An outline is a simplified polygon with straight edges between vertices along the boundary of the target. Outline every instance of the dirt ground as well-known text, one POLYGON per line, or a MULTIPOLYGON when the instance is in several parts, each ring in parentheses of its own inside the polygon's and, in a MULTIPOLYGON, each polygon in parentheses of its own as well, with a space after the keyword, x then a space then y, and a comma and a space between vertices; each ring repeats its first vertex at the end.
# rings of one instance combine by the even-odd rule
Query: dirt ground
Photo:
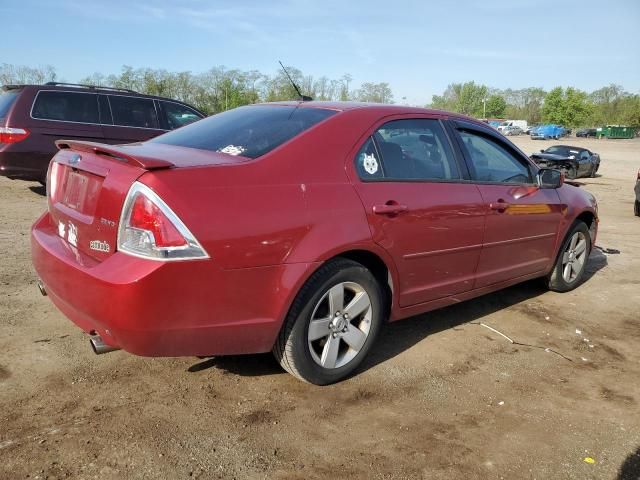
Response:
MULTIPOLYGON (((640 163, 640 140, 571 140, 571 144, 584 145, 602 154, 601 176, 583 181, 599 200, 601 221, 597 245, 608 250, 592 252, 586 283, 570 294, 548 293, 535 281, 388 326, 359 375, 336 385, 321 388, 301 383, 282 371, 270 355, 206 359, 186 358, 146 359, 119 352, 98 356, 92 354, 87 337, 38 293, 29 253, 29 226, 47 203, 38 184, 0 179, 0 478, 97 478, 302 479, 327 478, 416 479, 514 479, 636 479, 640 477, 640 220, 633 216, 633 186, 640 163), (477 322, 491 326, 520 343, 541 347, 514 345, 477 322)), ((552 143, 516 137, 514 141, 528 154, 552 143)))

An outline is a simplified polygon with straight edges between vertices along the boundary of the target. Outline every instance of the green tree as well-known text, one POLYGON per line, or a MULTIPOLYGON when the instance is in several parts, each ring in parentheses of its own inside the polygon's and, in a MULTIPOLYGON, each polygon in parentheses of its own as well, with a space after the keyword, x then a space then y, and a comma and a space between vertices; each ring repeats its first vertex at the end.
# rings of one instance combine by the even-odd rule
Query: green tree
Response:
POLYGON ((575 127, 584 125, 588 122, 593 110, 593 106, 589 101, 586 93, 571 87, 564 90, 560 87, 556 87, 546 95, 542 109, 543 119, 546 122, 560 124, 566 126, 575 127))
POLYGON ((544 100, 544 104, 542 108, 543 121, 551 123, 563 124, 565 120, 565 110, 564 93, 562 87, 556 87, 547 93, 544 100))
POLYGON ((21 65, 15 65, 4 63, 0 65, 0 85, 19 84, 42 84, 51 81, 57 81, 57 74, 55 68, 50 65, 39 67, 32 67, 21 65))
POLYGON ((494 94, 490 96, 486 103, 486 117, 492 117, 503 118, 507 105, 506 101, 502 96, 494 94))
POLYGON ((479 85, 472 81, 470 82, 449 84, 442 96, 434 95, 432 99, 431 107, 441 109, 452 111, 469 115, 481 116, 483 113, 483 100, 487 97, 488 88, 483 85, 479 85))
POLYGON ((364 102, 387 103, 393 103, 393 94, 388 83, 384 82, 378 83, 367 83, 362 84, 360 89, 356 93, 357 100, 364 102))

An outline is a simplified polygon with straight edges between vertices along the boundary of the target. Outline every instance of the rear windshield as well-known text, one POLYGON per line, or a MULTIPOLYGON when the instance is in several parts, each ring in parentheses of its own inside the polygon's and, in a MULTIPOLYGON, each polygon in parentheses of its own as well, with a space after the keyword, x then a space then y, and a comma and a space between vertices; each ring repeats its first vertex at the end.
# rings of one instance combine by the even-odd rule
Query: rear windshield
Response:
POLYGON ((6 117, 10 108, 21 91, 12 89, 5 91, 0 90, 0 118, 6 117))
POLYGON ((330 110, 292 106, 247 106, 221 113, 155 138, 151 142, 214 151, 251 158, 256 158, 269 152, 297 135, 336 113, 330 110))

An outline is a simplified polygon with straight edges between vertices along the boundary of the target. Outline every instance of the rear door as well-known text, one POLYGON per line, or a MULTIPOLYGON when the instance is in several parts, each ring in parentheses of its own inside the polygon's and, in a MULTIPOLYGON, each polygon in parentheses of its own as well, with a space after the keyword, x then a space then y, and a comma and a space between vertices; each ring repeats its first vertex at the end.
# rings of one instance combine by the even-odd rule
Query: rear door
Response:
POLYGON ((111 114, 112 124, 103 126, 105 143, 115 144, 132 143, 147 140, 166 132, 161 125, 158 110, 153 99, 133 96, 109 94, 104 95, 107 99, 111 114))
POLYGON ((531 274, 544 272, 554 258, 556 239, 562 215, 562 207, 557 191, 553 189, 540 189, 535 180, 535 168, 528 159, 510 144, 488 130, 467 122, 454 122, 454 127, 459 144, 463 151, 472 179, 479 188, 487 214, 483 245, 477 272, 475 288, 482 287, 531 274))
POLYGON ((387 250, 395 262, 399 275, 399 302, 401 306, 409 306, 471 290, 481 249, 485 212, 482 198, 477 187, 469 182, 464 166, 459 164, 441 121, 433 118, 400 117, 380 124, 373 128, 349 161, 354 185, 364 205, 374 241, 387 250))

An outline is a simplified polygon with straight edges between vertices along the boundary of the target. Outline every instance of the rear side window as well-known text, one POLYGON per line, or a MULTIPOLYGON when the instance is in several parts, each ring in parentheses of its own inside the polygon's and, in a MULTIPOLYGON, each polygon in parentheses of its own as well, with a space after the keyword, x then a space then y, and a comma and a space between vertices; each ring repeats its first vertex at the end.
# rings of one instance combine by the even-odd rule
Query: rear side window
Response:
POLYGON ((439 121, 434 119, 407 119, 391 121, 385 124, 374 133, 373 140, 367 141, 356 157, 356 168, 361 179, 370 181, 378 179, 420 181, 456 180, 460 178, 459 170, 446 136, 439 121), (377 148, 373 148, 374 141, 377 148))
POLYGON ((0 91, 0 118, 5 118, 7 115, 9 110, 15 101, 21 91, 12 89, 13 90, 0 91))
POLYGON ((323 120, 337 113, 330 110, 292 106, 246 106, 215 115, 193 124, 150 140, 152 142, 214 151, 251 158, 256 158, 267 153, 323 120))
POLYGON ((162 105, 167 121, 168 125, 171 130, 187 125, 201 119, 203 117, 191 109, 183 105, 177 103, 162 101, 162 105))
POLYGON ((154 129, 159 129, 159 125, 156 111, 154 103, 152 99, 110 95, 109 100, 111 107, 114 125, 154 129))
POLYGON ((55 91, 40 91, 36 97, 32 112, 32 117, 36 119, 50 120, 97 124, 99 121, 98 104, 97 95, 88 93, 82 93, 55 91))

